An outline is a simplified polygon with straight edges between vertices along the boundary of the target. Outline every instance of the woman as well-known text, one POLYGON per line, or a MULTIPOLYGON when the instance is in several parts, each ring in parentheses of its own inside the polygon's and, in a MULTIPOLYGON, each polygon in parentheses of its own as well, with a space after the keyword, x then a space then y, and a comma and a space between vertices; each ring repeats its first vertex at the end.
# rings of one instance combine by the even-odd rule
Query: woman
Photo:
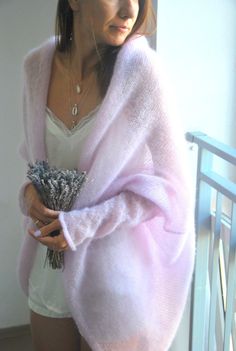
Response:
POLYGON ((20 205, 26 219, 25 226, 28 233, 23 242, 19 262, 19 276, 22 287, 29 299, 33 340, 36 350, 44 350, 142 351, 168 351, 178 327, 183 311, 191 279, 194 259, 194 242, 192 198, 188 182, 184 139, 165 93, 160 62, 155 52, 151 50, 142 34, 144 25, 150 20, 151 0, 58 0, 56 45, 53 37, 28 54, 25 60, 24 115, 25 140, 21 148, 21 154, 28 163, 47 159, 53 166, 87 171, 88 179, 71 211, 67 212, 50 210, 42 204, 32 184, 28 180, 23 184, 20 194, 20 205), (65 268, 63 272, 42 267, 46 248, 65 252, 65 268), (52 238, 49 233, 58 229, 61 235, 52 238))

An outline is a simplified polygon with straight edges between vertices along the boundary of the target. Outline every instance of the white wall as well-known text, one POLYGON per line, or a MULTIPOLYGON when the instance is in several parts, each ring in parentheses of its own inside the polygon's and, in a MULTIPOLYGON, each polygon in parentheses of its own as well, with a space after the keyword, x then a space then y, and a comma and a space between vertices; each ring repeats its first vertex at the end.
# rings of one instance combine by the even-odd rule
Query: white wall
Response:
POLYGON ((54 18, 56 5, 57 1, 38 0, 0 0, 0 107, 0 137, 1 143, 0 154, 1 172, 0 195, 0 218, 1 230, 0 263, 0 328, 24 324, 28 323, 28 311, 25 298, 22 293, 16 281, 16 259, 22 237, 21 217, 19 213, 17 201, 17 192, 23 177, 23 170, 22 163, 17 154, 16 150, 22 138, 21 111, 21 101, 22 83, 21 66, 23 57, 29 49, 37 45, 52 33, 54 28, 54 18))
MULTIPOLYGON (((159 0, 158 9, 159 16, 158 21, 157 49, 165 61, 174 83, 180 110, 186 130, 201 130, 223 141, 235 146, 236 142, 234 138, 236 105, 235 101, 236 33, 236 5, 235 0, 180 0, 176 1, 168 0, 159 0)), ((21 221, 17 203, 17 194, 23 175, 23 166, 16 152, 19 143, 22 137, 21 112, 21 94, 22 86, 21 65, 23 57, 29 49, 36 46, 52 33, 54 29, 54 19, 57 0, 0 0, 0 100, 1 104, 0 115, 1 122, 0 134, 2 146, 0 150, 1 173, 0 208, 1 237, 0 256, 0 328, 24 324, 28 323, 28 311, 26 300, 17 284, 15 272, 16 258, 22 238, 21 221)))
POLYGON ((158 24, 157 47, 159 53, 165 60, 169 68, 171 77, 174 84, 180 111, 183 119, 186 130, 200 130, 232 146, 236 146, 235 130, 236 126, 236 6, 235 0, 180 0, 176 1, 168 0, 158 0, 158 24))

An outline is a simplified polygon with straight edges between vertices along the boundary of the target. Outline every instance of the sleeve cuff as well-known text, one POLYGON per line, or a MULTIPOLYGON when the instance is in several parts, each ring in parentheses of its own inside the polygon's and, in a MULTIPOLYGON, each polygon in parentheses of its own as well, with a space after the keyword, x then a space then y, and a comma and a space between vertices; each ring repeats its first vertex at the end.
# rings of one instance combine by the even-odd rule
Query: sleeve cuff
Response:
POLYGON ((64 236, 69 246, 72 251, 76 251, 76 247, 68 231, 67 226, 65 222, 64 216, 64 212, 60 212, 59 216, 59 220, 61 224, 63 231, 64 236))

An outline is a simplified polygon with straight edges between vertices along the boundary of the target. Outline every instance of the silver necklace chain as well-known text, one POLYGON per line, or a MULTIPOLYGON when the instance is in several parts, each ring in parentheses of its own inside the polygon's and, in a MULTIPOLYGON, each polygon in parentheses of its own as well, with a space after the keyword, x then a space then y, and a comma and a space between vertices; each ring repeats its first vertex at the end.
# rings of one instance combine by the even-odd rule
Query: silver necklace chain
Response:
POLYGON ((69 60, 69 65, 68 69, 69 79, 69 85, 68 89, 69 99, 69 104, 70 114, 72 118, 72 129, 77 125, 80 112, 81 108, 84 104, 87 96, 90 89, 91 84, 88 85, 86 89, 82 89, 80 84, 79 83, 75 83, 73 79, 73 75, 71 67, 71 55, 70 53, 69 60), (72 97, 76 92, 76 99, 79 94, 80 96, 80 102, 78 102, 72 103, 72 97))

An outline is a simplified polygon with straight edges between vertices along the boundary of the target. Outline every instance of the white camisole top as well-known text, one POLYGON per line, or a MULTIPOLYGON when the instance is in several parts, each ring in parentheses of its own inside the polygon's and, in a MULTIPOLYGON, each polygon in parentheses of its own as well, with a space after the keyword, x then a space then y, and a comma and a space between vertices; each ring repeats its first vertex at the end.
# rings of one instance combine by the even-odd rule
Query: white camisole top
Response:
MULTIPOLYGON (((60 318, 71 317, 65 298, 64 289, 61 270, 54 270, 46 265, 44 266, 47 251, 47 247, 39 243, 38 242, 34 263, 32 267, 29 279, 29 291, 28 304, 30 309, 37 313, 47 317, 60 318)), ((46 108, 46 136, 45 134, 48 161, 50 165, 60 168, 72 169, 77 168, 82 146, 86 137, 89 133, 91 129, 96 116, 96 113, 100 105, 99 105, 80 121, 73 130, 69 130, 60 119, 57 118, 49 108, 46 108)))

